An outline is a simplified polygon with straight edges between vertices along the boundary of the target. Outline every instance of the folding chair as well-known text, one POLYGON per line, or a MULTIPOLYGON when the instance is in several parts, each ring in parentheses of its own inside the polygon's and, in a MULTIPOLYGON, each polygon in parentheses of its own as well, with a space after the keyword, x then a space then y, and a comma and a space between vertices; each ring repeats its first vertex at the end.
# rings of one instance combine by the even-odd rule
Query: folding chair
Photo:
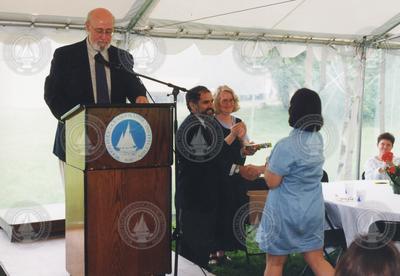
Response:
POLYGON ((381 221, 377 221, 374 223, 380 234, 393 241, 400 241, 400 223, 399 221, 395 221, 379 220, 381 221))
POLYGON ((335 227, 331 221, 326 211, 325 214, 325 219, 329 228, 330 229, 325 230, 324 233, 324 244, 323 251, 326 258, 328 262, 332 264, 332 266, 335 266, 336 264, 343 252, 347 250, 347 245, 345 235, 343 230, 344 229, 335 227), (332 254, 333 256, 335 252, 339 255, 337 257, 334 261, 332 258, 332 254), (328 253, 327 249, 329 248, 335 248, 334 250, 329 253, 328 253))
MULTIPOLYGON (((323 250, 326 258, 334 267, 341 254, 347 249, 347 245, 345 235, 343 229, 334 225, 330 217, 329 217, 327 209, 325 205, 325 219, 329 228, 324 231, 324 245, 323 250), (338 256, 336 260, 332 260, 332 254, 338 252, 338 256), (328 253, 326 248, 336 248, 332 252, 328 253)), ((323 170, 323 176, 320 182, 329 182, 328 174, 323 170)))

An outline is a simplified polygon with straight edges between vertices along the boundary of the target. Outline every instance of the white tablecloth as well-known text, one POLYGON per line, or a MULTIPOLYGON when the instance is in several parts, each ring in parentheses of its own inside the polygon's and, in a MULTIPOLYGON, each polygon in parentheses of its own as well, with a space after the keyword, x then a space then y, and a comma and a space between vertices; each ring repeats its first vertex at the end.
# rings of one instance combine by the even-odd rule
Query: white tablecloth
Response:
POLYGON ((373 181, 362 181, 357 180, 353 181, 342 181, 338 182, 322 183, 323 193, 328 215, 332 219, 334 224, 342 226, 346 237, 346 241, 349 246, 358 235, 364 235, 368 232, 370 225, 379 220, 385 220, 400 221, 400 196, 393 194, 392 187, 388 184, 377 184, 373 181), (361 190, 365 190, 365 201, 358 202, 356 198, 356 193, 361 190), (345 194, 345 188, 350 186, 354 191, 354 200, 349 199, 349 195, 345 194))

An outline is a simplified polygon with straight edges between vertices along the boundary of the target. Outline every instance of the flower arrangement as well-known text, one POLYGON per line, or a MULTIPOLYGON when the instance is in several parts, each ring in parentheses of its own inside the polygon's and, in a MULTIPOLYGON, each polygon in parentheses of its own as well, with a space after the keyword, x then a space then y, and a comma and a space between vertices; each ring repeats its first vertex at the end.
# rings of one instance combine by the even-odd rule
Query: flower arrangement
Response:
POLYGON ((400 167, 396 165, 393 164, 393 153, 391 152, 387 152, 383 154, 382 159, 387 164, 385 168, 386 173, 389 177, 390 178, 394 193, 396 194, 400 194, 400 167))

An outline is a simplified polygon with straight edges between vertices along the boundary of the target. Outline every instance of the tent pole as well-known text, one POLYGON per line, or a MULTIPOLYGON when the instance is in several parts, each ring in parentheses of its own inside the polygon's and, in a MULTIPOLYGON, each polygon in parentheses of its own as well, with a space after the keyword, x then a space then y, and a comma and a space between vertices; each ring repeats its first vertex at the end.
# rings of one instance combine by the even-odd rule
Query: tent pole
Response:
POLYGON ((129 32, 133 29, 142 17, 144 17, 149 9, 151 9, 156 3, 157 5, 159 1, 151 0, 145 0, 137 12, 133 17, 128 24, 126 28, 126 31, 129 32))
POLYGON ((381 133, 385 132, 386 127, 385 126, 385 114, 383 111, 385 106, 386 100, 385 89, 386 83, 385 79, 386 71, 386 51, 382 50, 381 52, 380 73, 380 77, 379 98, 379 133, 381 133))
POLYGON ((123 49, 127 50, 128 52, 129 50, 129 42, 131 34, 129 32, 125 32, 124 35, 124 36, 123 40, 121 44, 123 44, 123 49))
POLYGON ((361 49, 360 58, 361 70, 360 74, 361 74, 360 78, 361 84, 361 90, 358 109, 358 118, 357 118, 359 123, 358 130, 358 136, 357 155, 356 164, 357 172, 356 177, 357 175, 357 179, 360 179, 360 172, 361 152, 362 138, 363 108, 363 101, 365 90, 365 81, 366 61, 367 44, 368 44, 366 37, 364 37, 360 45, 361 49))
POLYGON ((392 35, 388 33, 394 29, 398 26, 400 25, 400 13, 398 13, 388 21, 386 22, 381 26, 377 28, 371 32, 372 38, 369 40, 375 42, 381 42, 392 39, 392 35))

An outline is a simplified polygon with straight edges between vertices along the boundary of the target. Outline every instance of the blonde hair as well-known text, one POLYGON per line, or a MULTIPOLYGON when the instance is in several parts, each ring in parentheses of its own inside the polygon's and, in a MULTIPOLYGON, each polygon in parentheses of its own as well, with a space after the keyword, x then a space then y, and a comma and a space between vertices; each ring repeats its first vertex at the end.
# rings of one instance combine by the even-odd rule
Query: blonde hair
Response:
POLYGON ((230 87, 226 85, 223 85, 218 87, 214 95, 214 105, 215 113, 218 114, 220 113, 220 101, 221 93, 223 92, 227 92, 231 94, 233 98, 234 102, 234 107, 232 112, 235 112, 239 110, 240 108, 239 103, 239 99, 235 92, 230 87))

